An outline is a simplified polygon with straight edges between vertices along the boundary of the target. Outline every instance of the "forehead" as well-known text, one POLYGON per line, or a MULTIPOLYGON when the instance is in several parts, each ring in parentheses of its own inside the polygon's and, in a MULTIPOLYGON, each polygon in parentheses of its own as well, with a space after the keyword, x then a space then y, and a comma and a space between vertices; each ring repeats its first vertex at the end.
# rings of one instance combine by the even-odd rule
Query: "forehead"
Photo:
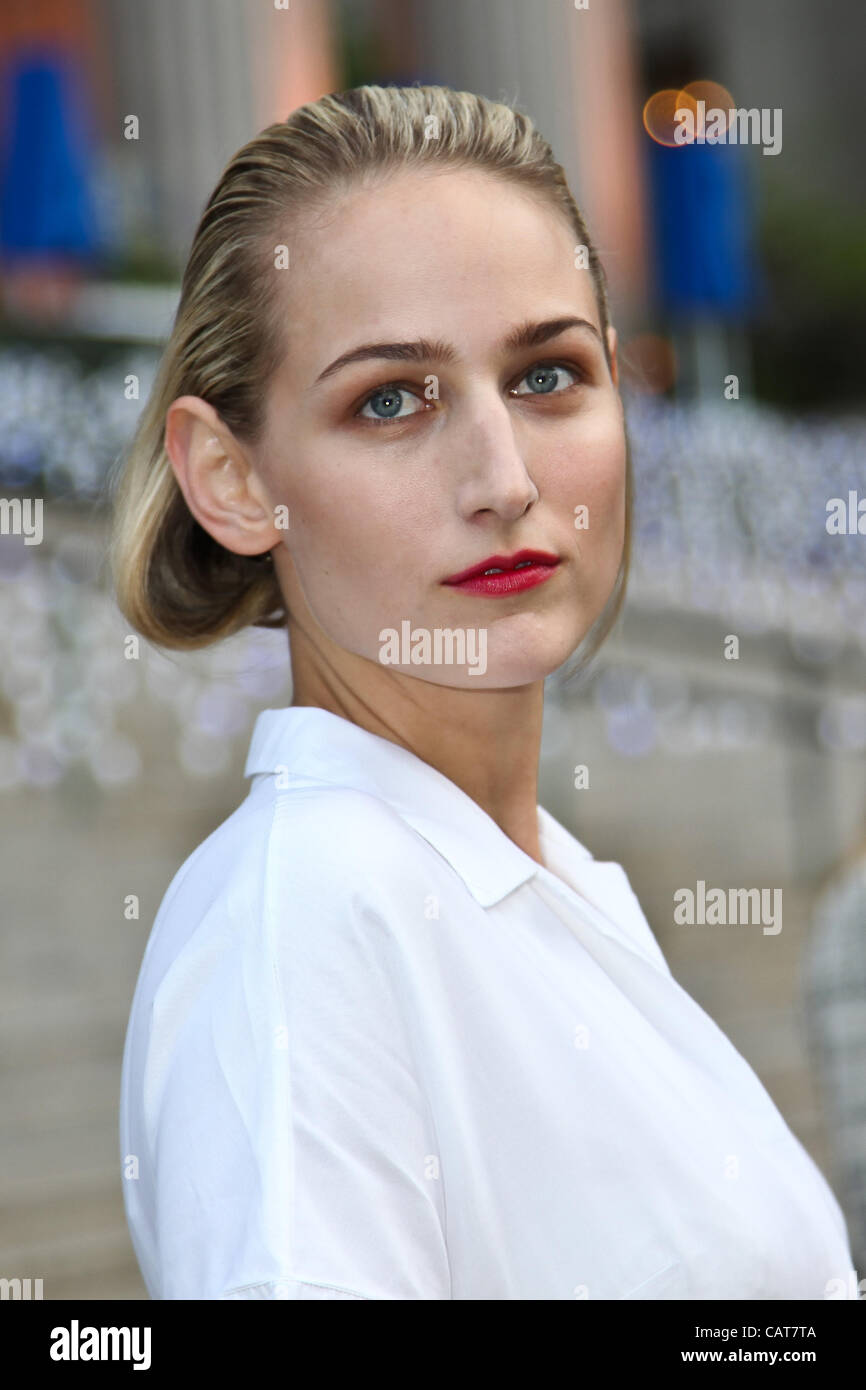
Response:
POLYGON ((291 245, 290 267, 280 304, 292 373, 296 371, 307 381, 341 351, 366 340, 400 340, 418 336, 443 337, 469 353, 493 345, 512 324, 531 318, 541 319, 574 312, 601 327, 590 272, 575 265, 576 234, 561 211, 538 195, 480 170, 400 172, 372 186, 347 191, 298 229, 291 245))

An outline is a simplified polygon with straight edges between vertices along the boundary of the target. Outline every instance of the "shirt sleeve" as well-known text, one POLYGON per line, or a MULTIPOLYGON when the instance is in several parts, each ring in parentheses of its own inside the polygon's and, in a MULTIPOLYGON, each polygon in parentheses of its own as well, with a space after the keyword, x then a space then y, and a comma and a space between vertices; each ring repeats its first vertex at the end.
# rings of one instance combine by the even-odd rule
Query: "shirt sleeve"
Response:
POLYGON ((260 1300, 363 1300, 365 1296, 349 1290, 321 1284, 287 1278, 278 1280, 271 1280, 226 1291, 222 1296, 223 1301, 260 1300))
POLYGON ((445 1232, 445 1207, 435 1129, 417 1070, 401 996, 398 940, 379 904, 369 866, 347 846, 337 855, 322 846, 342 842, 330 816, 326 840, 278 800, 262 873, 237 874, 175 962, 155 997, 145 1098, 155 1187, 161 1297, 185 1299, 446 1299, 452 1297, 445 1232))

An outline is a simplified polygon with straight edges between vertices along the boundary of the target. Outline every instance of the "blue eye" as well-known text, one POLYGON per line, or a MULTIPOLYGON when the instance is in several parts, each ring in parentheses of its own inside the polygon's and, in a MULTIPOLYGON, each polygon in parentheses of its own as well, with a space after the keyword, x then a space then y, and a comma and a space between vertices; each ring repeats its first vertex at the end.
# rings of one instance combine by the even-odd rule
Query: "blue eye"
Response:
MULTIPOLYGON (((528 381, 532 383, 529 392, 524 392, 517 389, 513 391, 513 395, 542 394, 553 393, 556 385, 556 374, 566 372, 578 381, 578 374, 575 370, 562 364, 537 364, 523 375, 522 382, 528 381)), ((565 390, 570 386, 567 382, 565 390)))
MULTIPOLYGON (((394 419, 403 419, 408 417, 401 413, 401 406, 414 394, 396 386, 386 386, 378 389, 366 398, 358 414, 362 418, 379 423, 394 419), (375 410, 373 415, 365 415, 364 411, 369 406, 375 410), (381 403, 381 411, 375 411, 376 403, 381 403)), ((410 416, 418 411, 408 411, 410 416)))
MULTIPOLYGON (((384 425, 394 421, 403 421, 430 408, 430 403, 425 403, 417 393, 408 387, 391 383, 370 392, 356 412, 355 417, 376 425, 384 425), (413 401, 415 409, 403 409, 413 401)), ((586 380, 585 375, 579 368, 560 363, 538 363, 525 372, 520 382, 530 382, 530 389, 526 391, 511 387, 508 394, 514 397, 533 395, 564 394, 586 380), (572 379, 560 385, 562 372, 572 379)))

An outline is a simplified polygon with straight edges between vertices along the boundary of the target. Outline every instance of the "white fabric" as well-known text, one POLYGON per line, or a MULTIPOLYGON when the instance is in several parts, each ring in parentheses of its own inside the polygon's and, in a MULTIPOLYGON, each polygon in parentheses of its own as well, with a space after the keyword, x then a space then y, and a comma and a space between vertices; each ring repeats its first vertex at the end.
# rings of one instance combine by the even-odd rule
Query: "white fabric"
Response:
POLYGON ((150 1296, 165 1299, 817 1299, 856 1296, 844 1216, 826 1182, 742 1056, 673 978, 620 865, 601 863, 540 806, 541 867, 456 785, 411 753, 322 709, 286 708, 259 715, 245 772, 254 779, 247 799, 186 861, 167 891, 147 944, 131 1010, 122 1070, 120 1141, 127 1220, 150 1296), (827 1295, 831 1280, 848 1281, 851 1293, 827 1295))

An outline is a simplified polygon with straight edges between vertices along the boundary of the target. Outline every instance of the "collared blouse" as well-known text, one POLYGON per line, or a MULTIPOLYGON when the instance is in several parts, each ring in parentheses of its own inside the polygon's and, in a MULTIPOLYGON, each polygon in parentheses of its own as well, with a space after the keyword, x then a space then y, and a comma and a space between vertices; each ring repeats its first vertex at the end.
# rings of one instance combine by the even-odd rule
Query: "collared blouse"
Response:
POLYGON ((673 976, 619 864, 599 861, 542 807, 538 808, 542 866, 518 847, 462 789, 410 751, 320 708, 290 707, 259 715, 246 766, 250 794, 183 864, 167 891, 146 944, 128 1024, 121 1081, 120 1142, 127 1221, 147 1290, 158 1299, 819 1299, 857 1296, 845 1220, 831 1189, 744 1058, 673 976))

